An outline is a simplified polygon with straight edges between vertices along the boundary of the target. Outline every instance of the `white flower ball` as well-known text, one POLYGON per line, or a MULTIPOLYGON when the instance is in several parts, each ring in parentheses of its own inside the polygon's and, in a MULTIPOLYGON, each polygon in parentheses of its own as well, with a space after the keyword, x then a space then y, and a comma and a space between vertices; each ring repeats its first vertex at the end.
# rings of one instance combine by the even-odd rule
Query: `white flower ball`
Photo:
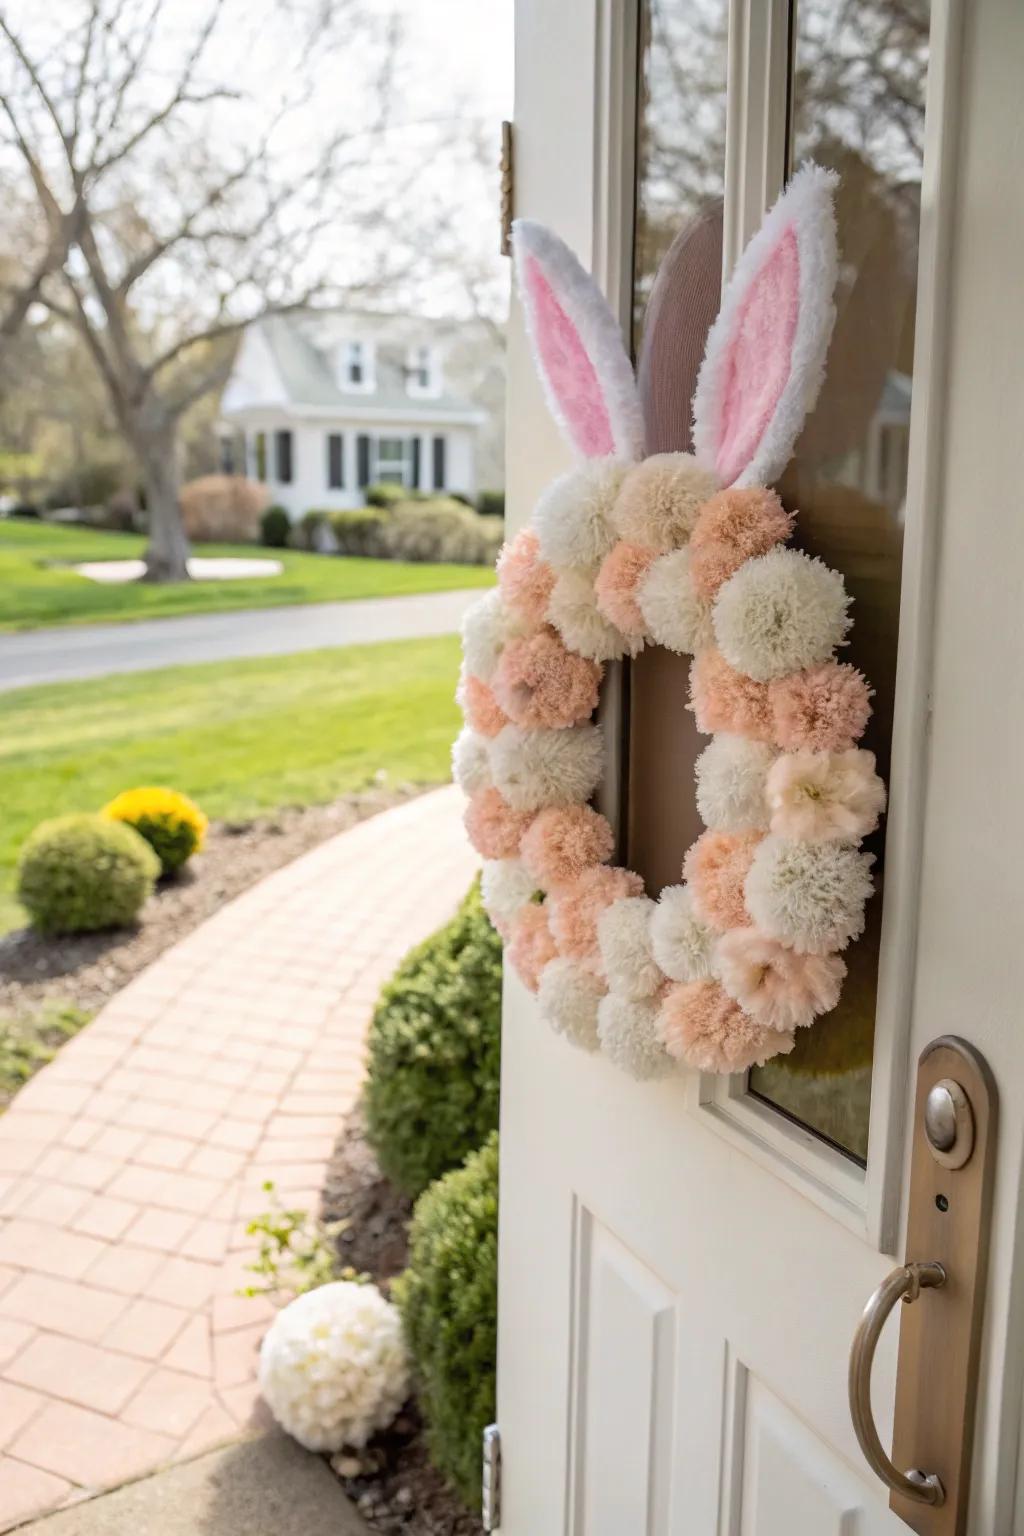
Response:
POLYGON ((600 458, 589 461, 555 480, 542 494, 533 514, 532 524, 537 535, 541 558, 556 569, 599 565, 617 539, 609 515, 627 466, 612 458, 600 458))
POLYGON ((520 859, 513 858, 493 860, 485 860, 482 865, 481 886, 482 901, 486 912, 497 924, 509 923, 522 908, 530 902, 537 888, 536 883, 520 859))
POLYGON ((549 806, 586 803, 596 787, 603 768, 603 750, 600 728, 589 723, 570 728, 525 730, 513 725, 505 726, 492 742, 490 758, 494 782, 502 795, 516 811, 535 811, 549 806))
POLYGON ((308 1450, 334 1452, 345 1446, 363 1447, 375 1432, 387 1426, 405 1401, 409 1388, 409 1372, 399 1313, 373 1285, 343 1281, 330 1283, 296 1298, 277 1315, 261 1343, 258 1385, 277 1423, 308 1450))
POLYGON ((616 1065, 638 1080, 648 1080, 665 1076, 676 1070, 676 1063, 665 1050, 659 1036, 657 1024, 659 1009, 658 1003, 650 1000, 634 1001, 611 993, 602 998, 598 1006, 598 1036, 602 1052, 616 1065))
POLYGON ((648 896, 622 898, 615 901, 600 914, 597 924, 598 941, 605 974, 612 991, 631 1000, 639 1000, 653 996, 666 979, 653 957, 650 926, 655 904, 648 896))
POLYGON ((504 605, 499 590, 495 588, 473 603, 463 616, 461 628, 462 643, 466 672, 488 683, 493 677, 502 651, 508 639, 522 628, 515 617, 504 605))
POLYGON ((487 740, 466 725, 457 737, 452 748, 452 770, 454 780, 467 796, 491 786, 493 782, 487 740))
POLYGON ((842 577, 818 559, 792 549, 779 548, 745 562, 720 589, 711 614, 717 646, 732 667, 756 681, 764 682, 827 660, 837 646, 842 644, 851 621, 848 612, 849 603, 842 577))
POLYGON ((695 592, 690 573, 690 551, 684 547, 655 559, 636 589, 636 601, 652 640, 660 646, 680 654, 693 655, 713 643, 710 603, 695 592))
POLYGON ((652 952, 659 967, 671 980, 685 982, 709 979, 714 975, 715 934, 696 915, 691 892, 685 884, 666 888, 662 891, 651 919, 652 952))
POLYGON ((604 990, 599 980, 567 958, 558 958, 549 962, 541 972, 537 996, 541 1015, 556 1032, 563 1035, 573 1044, 589 1052, 598 1048, 597 1022, 598 1006, 604 990))
POLYGON ((642 641, 624 636, 600 611, 596 601, 593 572, 566 569, 557 578, 549 600, 547 615, 569 649, 591 660, 602 662, 619 659, 628 654, 635 654, 641 647, 642 641))
POLYGON ((770 820, 766 794, 766 778, 775 758, 772 748, 766 744, 728 733, 719 733, 697 758, 695 766, 697 809, 706 826, 717 831, 736 832, 766 829, 770 820))
POLYGON ((763 839, 757 848, 744 885, 745 903, 756 927, 799 953, 824 954, 840 950, 863 933, 865 904, 872 891, 871 867, 875 858, 845 844, 827 842, 815 844, 791 841, 773 834, 763 839))

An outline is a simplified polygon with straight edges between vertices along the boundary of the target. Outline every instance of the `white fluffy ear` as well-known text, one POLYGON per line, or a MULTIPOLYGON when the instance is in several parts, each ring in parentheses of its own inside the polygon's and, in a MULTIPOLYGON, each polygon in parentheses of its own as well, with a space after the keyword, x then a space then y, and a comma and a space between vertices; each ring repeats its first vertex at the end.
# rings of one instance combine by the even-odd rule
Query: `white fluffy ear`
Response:
POLYGON ((572 447, 585 458, 611 456, 631 461, 643 456, 644 440, 642 413, 633 373, 617 323, 601 291, 567 246, 544 225, 521 219, 513 223, 513 249, 519 289, 535 360, 552 414, 572 447))
POLYGON ((838 268, 832 193, 838 179, 834 173, 808 163, 795 175, 744 252, 727 287, 720 312, 710 332, 694 399, 694 441, 697 458, 727 485, 770 485, 785 467, 808 412, 813 408, 823 378, 825 358, 835 316, 833 293, 838 268))

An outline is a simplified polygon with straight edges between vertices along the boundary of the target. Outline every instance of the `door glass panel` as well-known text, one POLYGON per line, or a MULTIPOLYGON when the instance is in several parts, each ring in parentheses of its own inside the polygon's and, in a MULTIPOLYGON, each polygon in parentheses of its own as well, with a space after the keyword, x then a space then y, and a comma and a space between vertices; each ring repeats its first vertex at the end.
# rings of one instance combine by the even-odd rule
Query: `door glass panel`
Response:
MULTIPOLYGON (((786 505, 799 511, 796 543, 843 573, 854 601, 852 638, 842 657, 862 669, 874 689, 874 712, 862 745, 875 752, 882 777, 889 778, 911 398, 929 14, 928 0, 869 0, 837 7, 832 0, 799 0, 795 17, 789 160, 794 167, 809 158, 840 172, 836 207, 841 258, 837 313, 825 385, 780 487, 786 505)), ((749 1089, 863 1162, 866 1156, 884 863, 884 839, 879 833, 865 845, 876 855, 876 890, 865 934, 845 955, 849 971, 839 1006, 799 1035, 795 1051, 751 1073, 749 1089)))

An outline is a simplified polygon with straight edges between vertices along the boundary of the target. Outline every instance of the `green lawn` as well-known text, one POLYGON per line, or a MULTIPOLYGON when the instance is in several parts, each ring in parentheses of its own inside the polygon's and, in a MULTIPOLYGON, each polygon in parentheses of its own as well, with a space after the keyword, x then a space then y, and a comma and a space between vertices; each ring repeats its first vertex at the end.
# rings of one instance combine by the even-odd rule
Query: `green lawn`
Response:
POLYGON ((371 783, 379 773, 394 782, 441 783, 449 777, 449 748, 460 723, 453 696, 460 657, 455 636, 306 653, 300 655, 172 668, 141 674, 17 690, 0 696, 0 932, 22 924, 24 916, 14 896, 14 865, 21 842, 40 820, 70 811, 98 809, 119 790, 147 783, 168 784, 193 796, 210 817, 240 819, 286 806, 322 803, 371 783))
POLYGON ((203 544, 195 548, 199 555, 271 556, 282 560, 285 569, 279 576, 227 581, 190 582, 151 586, 143 583, 108 585, 91 581, 67 567, 80 562, 140 557, 147 541, 142 536, 47 525, 38 521, 0 520, 0 632, 48 626, 150 618, 180 614, 311 603, 486 586, 494 582, 494 573, 489 567, 395 562, 258 549, 250 545, 203 544))

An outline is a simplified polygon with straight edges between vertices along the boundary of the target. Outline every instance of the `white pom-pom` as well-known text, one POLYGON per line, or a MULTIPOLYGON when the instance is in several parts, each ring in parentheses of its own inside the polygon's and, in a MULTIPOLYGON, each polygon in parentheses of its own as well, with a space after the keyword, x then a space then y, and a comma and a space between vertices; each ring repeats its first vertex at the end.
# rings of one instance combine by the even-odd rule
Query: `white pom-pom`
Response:
POLYGON ((811 844, 787 840, 772 834, 759 843, 744 885, 745 904, 757 928, 800 953, 823 954, 842 949, 864 931, 864 906, 872 891, 871 868, 875 858, 843 843, 811 844))
POLYGON ((776 756, 770 746, 738 735, 720 732, 697 758, 695 766, 697 809, 706 826, 716 831, 737 832, 767 829, 769 818, 766 791, 766 778, 776 756))
POLYGON ((551 1027, 575 1045, 589 1052, 598 1048, 597 1024, 598 1005, 604 990, 599 980, 568 959, 559 958, 549 962, 541 972, 537 996, 541 1015, 551 1027))
POLYGON ((481 892, 484 909, 496 924, 508 924, 524 906, 530 903, 538 886, 520 859, 508 858, 496 860, 485 860, 482 865, 481 892))
POLYGON ((650 997, 663 985, 665 977, 653 957, 650 928, 651 917, 655 909, 654 901, 645 896, 621 898, 614 902, 600 914, 597 924, 598 941, 604 969, 611 990, 629 999, 640 1000, 650 997))
POLYGON ((665 1076, 676 1070, 676 1063, 665 1050, 658 1032, 659 1003, 652 1001, 635 1001, 613 994, 607 994, 598 1005, 598 1036, 602 1052, 616 1065, 638 1080, 647 1080, 665 1076))
POLYGON ((490 682, 505 644, 521 627, 516 619, 503 604, 499 591, 495 588, 473 603, 463 616, 461 630, 465 670, 485 682, 490 682))
POLYGON ((390 1424, 409 1391, 409 1371, 399 1312, 373 1285, 336 1281, 301 1295, 279 1312, 264 1337, 260 1353, 259 1387, 277 1423, 307 1449, 320 1452, 363 1447, 374 1433, 390 1424))
POLYGON ((818 559, 792 549, 778 548, 744 563, 720 589, 711 614, 717 646, 732 667, 756 681, 764 682, 827 660, 843 641, 850 624, 847 596, 842 577, 818 559))
POLYGON ((655 560, 637 587, 636 600, 650 636, 658 645, 680 654, 692 655, 712 644, 711 607, 707 600, 696 593, 690 576, 690 551, 685 547, 661 556, 655 560))
POLYGON ((606 619, 597 606, 593 575, 585 571, 565 570, 558 576, 549 601, 547 615, 569 649, 591 660, 602 662, 619 659, 628 654, 636 654, 642 644, 642 640, 626 637, 606 619))
POLYGON ((671 980, 685 982, 709 979, 714 975, 714 957, 715 935, 696 915, 690 890, 685 884, 666 888, 662 891, 651 919, 651 938, 654 957, 660 968, 671 980))
POLYGON ((600 457, 588 462, 555 480, 542 494, 532 517, 532 524, 537 534, 541 558, 557 570, 569 567, 595 566, 601 563, 617 538, 609 515, 627 466, 616 460, 600 457))
POLYGON ((612 513, 613 522, 620 537, 626 541, 663 552, 683 546, 689 539, 703 505, 720 487, 717 477, 699 464, 691 453, 669 452, 649 456, 631 467, 627 473, 612 513))
POLYGON ((487 740, 467 726, 460 733, 452 746, 452 768, 454 780, 467 796, 491 786, 493 782, 487 740))
POLYGON ((490 757, 494 783, 514 810, 533 811, 554 805, 583 804, 591 797, 600 777, 603 764, 603 753, 600 727, 585 724, 568 729, 550 730, 545 729, 525 730, 513 725, 505 726, 492 743, 490 757))

